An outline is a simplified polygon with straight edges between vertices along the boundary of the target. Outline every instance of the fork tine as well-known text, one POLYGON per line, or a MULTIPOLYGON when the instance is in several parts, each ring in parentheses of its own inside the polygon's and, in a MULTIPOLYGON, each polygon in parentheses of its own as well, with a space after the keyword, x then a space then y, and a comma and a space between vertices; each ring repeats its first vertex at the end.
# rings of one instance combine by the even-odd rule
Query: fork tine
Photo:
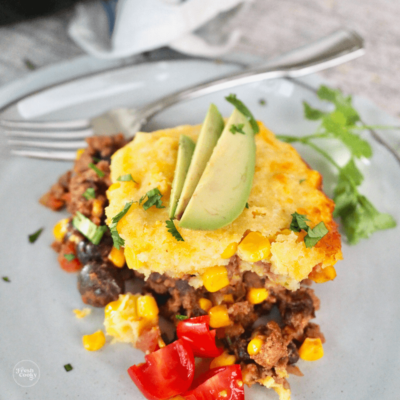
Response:
POLYGON ((52 141, 41 141, 9 140, 8 144, 12 146, 22 146, 39 148, 58 149, 74 149, 76 150, 80 148, 86 148, 88 144, 84 141, 64 141, 60 142, 52 141))
POLYGON ((80 130, 89 128, 91 125, 88 119, 69 121, 28 121, 6 120, 2 119, 0 122, 0 126, 9 128, 22 129, 44 129, 48 130, 53 129, 58 129, 65 130, 72 129, 70 130, 78 129, 80 130))
POLYGON ((38 138, 39 139, 79 139, 88 137, 94 134, 94 129, 84 129, 86 130, 68 131, 63 131, 55 132, 57 131, 49 132, 42 132, 19 130, 6 130, 5 133, 8 136, 12 136, 25 137, 34 139, 38 138))
POLYGON ((34 158, 51 160, 64 161, 72 161, 76 159, 76 151, 58 151, 60 152, 54 151, 41 151, 19 150, 11 150, 11 154, 18 156, 34 158))

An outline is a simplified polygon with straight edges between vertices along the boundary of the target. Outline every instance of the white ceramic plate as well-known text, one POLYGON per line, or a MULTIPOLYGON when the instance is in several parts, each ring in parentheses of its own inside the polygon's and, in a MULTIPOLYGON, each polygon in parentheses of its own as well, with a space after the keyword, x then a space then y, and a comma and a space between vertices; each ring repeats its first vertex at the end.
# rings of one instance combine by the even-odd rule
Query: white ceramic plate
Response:
MULTIPOLYGON (((14 158, 3 156, 0 160, 0 247, 1 251, 0 276, 9 276, 11 283, 0 280, 0 389, 1 397, 8 400, 31 399, 89 399, 104 400, 143 399, 125 371, 128 367, 143 360, 143 354, 126 344, 107 345, 101 351, 92 353, 83 349, 81 337, 102 327, 103 309, 94 309, 91 315, 81 320, 76 319, 72 310, 83 306, 76 285, 76 276, 62 271, 50 246, 52 239, 52 227, 64 214, 54 213, 38 204, 38 199, 63 172, 69 168, 71 164, 14 158), (33 373, 40 368, 40 378, 34 386, 26 388, 18 385, 13 378, 13 369, 21 360, 31 360, 37 367, 24 361, 21 366, 32 367, 33 373), (29 244, 27 236, 43 226, 45 231, 35 244, 29 244), (63 366, 69 362, 74 370, 66 372, 63 366)), ((400 228, 376 233, 353 248, 344 244, 344 260, 337 265, 338 279, 316 288, 322 305, 315 321, 320 324, 327 340, 324 359, 313 363, 299 362, 304 378, 290 377, 293 399, 324 400, 351 399, 392 400, 400 396, 400 345, 400 291, 399 244, 400 228)), ((26 116, 47 119, 87 117, 112 107, 137 105, 173 91, 180 87, 233 71, 237 67, 201 61, 174 61, 134 66, 88 78, 37 94, 8 110, 7 115, 15 117, 26 116)), ((275 132, 298 134, 312 133, 314 124, 303 120, 301 101, 305 99, 315 106, 327 107, 320 103, 313 92, 289 81, 281 80, 246 86, 232 90, 245 102, 255 115, 275 132), (260 98, 266 99, 266 107, 259 104, 260 98)), ((381 211, 390 213, 400 222, 400 167, 388 152, 370 139, 375 153, 370 163, 363 163, 362 168, 366 178, 362 190, 381 211)), ((214 102, 226 116, 232 108, 224 99, 227 91, 172 107, 152 120, 147 130, 183 124, 201 123, 209 103, 214 102)), ((326 191, 331 191, 332 172, 324 161, 307 148, 299 148, 301 155, 315 168, 324 174, 326 191)), ((254 387, 247 391, 247 399, 276 399, 277 395, 272 391, 254 387)), ((330 146, 329 151, 344 161, 347 154, 335 146, 330 146)), ((368 113, 370 123, 372 112, 362 101, 357 101, 361 114, 368 113)), ((320 79, 314 76, 302 81, 317 87, 320 79)), ((379 113, 380 124, 386 118, 379 113)))

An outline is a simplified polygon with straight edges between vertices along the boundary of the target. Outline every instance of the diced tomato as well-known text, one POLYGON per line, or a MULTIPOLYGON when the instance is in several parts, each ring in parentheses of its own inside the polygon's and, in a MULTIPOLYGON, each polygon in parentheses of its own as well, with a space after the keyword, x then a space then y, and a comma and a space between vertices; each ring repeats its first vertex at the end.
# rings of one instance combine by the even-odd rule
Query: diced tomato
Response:
POLYGON ((59 263, 62 269, 70 273, 79 271, 82 267, 82 265, 78 258, 76 256, 76 252, 74 243, 72 242, 68 242, 64 244, 63 244, 60 252, 58 258, 59 263), (68 260, 69 256, 65 257, 67 255, 72 255, 76 257, 70 260, 71 261, 68 260))
POLYGON ((139 389, 148 400, 162 400, 170 398, 188 390, 193 381, 195 365, 193 353, 189 345, 184 340, 177 340, 171 344, 145 356, 146 362, 142 364, 131 366, 128 370, 129 375, 139 389))
POLYGON ((217 348, 215 340, 216 330, 209 330, 210 317, 208 315, 199 317, 192 318, 179 322, 177 326, 177 332, 178 338, 186 341, 191 347, 195 357, 216 357, 222 354, 224 348, 217 348))
POLYGON ((46 207, 50 208, 54 211, 58 211, 59 210, 65 205, 65 201, 62 200, 57 198, 50 192, 48 192, 39 199, 39 202, 46 207))
POLYGON ((238 364, 229 366, 217 368, 211 370, 202 375, 194 381, 189 391, 181 395, 187 400, 244 400, 244 386, 240 367, 238 364))

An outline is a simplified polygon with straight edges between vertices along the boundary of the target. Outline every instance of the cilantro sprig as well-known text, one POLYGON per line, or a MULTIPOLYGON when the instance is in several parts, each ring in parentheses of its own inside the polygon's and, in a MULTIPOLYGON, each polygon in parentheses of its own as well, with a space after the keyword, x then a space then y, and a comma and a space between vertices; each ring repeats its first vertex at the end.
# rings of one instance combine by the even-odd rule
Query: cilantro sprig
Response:
POLYGON ((224 98, 230 103, 247 118, 253 130, 254 134, 257 134, 259 131, 259 127, 253 115, 250 111, 244 104, 243 102, 236 97, 236 94, 231 94, 228 96, 224 98))
POLYGON ((166 221, 166 227, 168 228, 168 232, 178 241, 184 241, 183 237, 181 235, 177 229, 172 219, 166 221))
POLYGON ((161 193, 158 188, 154 188, 146 193, 145 195, 141 197, 139 201, 140 206, 147 196, 147 200, 143 203, 143 209, 146 210, 153 206, 155 206, 160 209, 165 207, 162 203, 161 199, 163 195, 161 193))
POLYGON ((42 232, 44 228, 41 228, 32 234, 28 235, 28 239, 30 243, 35 243, 37 239, 38 239, 42 232))
POLYGON ((88 165, 91 169, 95 171, 98 176, 98 177, 103 178, 105 175, 106 174, 97 167, 97 166, 92 163, 89 163, 88 165))
POLYGON ((117 178, 117 181, 124 182, 133 181, 131 182, 137 183, 133 178, 131 174, 125 174, 127 175, 122 175, 117 178))
POLYGON ((76 256, 72 253, 68 254, 64 254, 64 258, 69 262, 70 262, 76 258, 76 256))
POLYGON ((83 194, 82 196, 87 200, 90 200, 95 198, 96 196, 95 189, 93 188, 88 188, 83 194))
MULTIPOLYGON (((285 135, 276 135, 280 139, 289 143, 297 142, 311 147, 326 159, 337 171, 337 182, 334 192, 334 198, 336 205, 334 216, 340 218, 349 244, 356 244, 360 239, 370 237, 374 232, 395 227, 397 222, 388 214, 379 212, 369 200, 358 191, 363 180, 363 176, 356 163, 359 158, 372 158, 372 149, 369 143, 358 134, 364 130, 375 128, 374 126, 365 125, 361 120, 357 110, 353 107, 351 96, 346 96, 339 90, 322 85, 317 92, 318 97, 322 100, 330 102, 334 107, 333 111, 324 111, 311 107, 307 102, 303 102, 305 118, 312 121, 320 121, 319 126, 314 134, 301 137, 285 135), (316 139, 332 139, 340 141, 349 151, 350 157, 347 163, 343 166, 338 164, 327 151, 315 144, 316 139)), ((314 237, 308 235, 310 244, 314 237)))
POLYGON ((297 232, 301 232, 299 231, 304 230, 308 233, 304 238, 304 242, 307 248, 315 246, 328 232, 328 230, 322 221, 313 228, 309 227, 306 222, 309 221, 305 215, 296 213, 291 214, 292 216, 292 220, 290 226, 290 230, 297 232))
POLYGON ((236 124, 238 125, 232 124, 229 130, 232 134, 238 133, 245 134, 245 132, 243 130, 244 124, 236 124))
POLYGON ((189 319, 189 317, 187 316, 178 314, 178 315, 175 316, 176 319, 182 321, 189 319))
POLYGON ((119 221, 124 217, 129 210, 131 206, 133 203, 133 201, 126 203, 122 211, 121 211, 112 218, 112 221, 109 227, 113 241, 113 246, 119 250, 121 246, 124 246, 125 242, 123 238, 121 238, 117 230, 117 226, 119 221))

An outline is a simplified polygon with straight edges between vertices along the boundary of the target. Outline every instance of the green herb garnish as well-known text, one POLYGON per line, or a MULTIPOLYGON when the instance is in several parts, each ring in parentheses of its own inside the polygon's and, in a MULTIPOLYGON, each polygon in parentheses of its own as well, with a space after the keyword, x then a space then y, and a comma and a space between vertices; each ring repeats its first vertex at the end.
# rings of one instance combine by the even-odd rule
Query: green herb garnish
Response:
POLYGON ((109 227, 113 241, 113 246, 119 250, 121 246, 124 246, 125 242, 123 238, 121 238, 117 230, 117 226, 118 222, 122 219, 129 210, 131 206, 133 203, 133 201, 126 203, 122 211, 121 211, 112 218, 112 221, 109 227))
POLYGON ((246 134, 245 133, 243 130, 244 124, 237 124, 239 125, 232 124, 232 125, 229 130, 232 134, 235 134, 237 132, 242 134, 246 134))
POLYGON ((260 99, 259 102, 259 104, 263 106, 267 104, 266 103, 265 99, 260 99))
POLYGON ((25 58, 24 61, 25 66, 30 70, 34 70, 38 68, 37 67, 32 61, 27 58, 25 58))
POLYGON ((140 205, 144 201, 147 196, 147 200, 143 205, 143 209, 146 210, 155 205, 157 209, 158 208, 161 209, 166 207, 162 205, 162 203, 161 199, 163 195, 160 192, 158 188, 154 188, 146 193, 145 195, 140 198, 139 203, 140 205))
POLYGON ((249 206, 247 202, 246 203, 245 207, 248 209, 249 209, 249 206))
POLYGON ((103 178, 105 175, 106 174, 102 171, 92 163, 89 163, 89 167, 95 171, 98 176, 98 177, 103 178))
POLYGON ((166 227, 168 228, 168 232, 171 233, 174 238, 178 241, 184 241, 183 237, 181 236, 174 223, 172 219, 166 221, 166 227))
POLYGON ((232 341, 230 337, 228 336, 226 336, 226 340, 229 346, 232 346, 232 341))
POLYGON ((298 182, 301 184, 305 181, 306 181, 306 179, 302 179, 298 182))
POLYGON ((94 199, 96 197, 95 190, 94 188, 89 188, 83 193, 83 197, 87 200, 94 199))
POLYGON ((44 228, 40 228, 39 230, 32 234, 28 235, 29 242, 31 243, 35 243, 37 239, 38 239, 42 232, 44 228))
POLYGON ((77 257, 73 254, 72 253, 68 254, 64 254, 64 258, 69 262, 70 262, 76 258, 77 257))
POLYGON ((179 314, 175 316, 176 319, 181 321, 189 319, 189 317, 184 315, 179 315, 179 314))
POLYGON ((238 99, 237 98, 235 94, 231 94, 228 96, 224 98, 229 102, 239 111, 246 117, 250 124, 253 130, 254 134, 256 134, 259 132, 259 128, 257 123, 254 117, 247 107, 245 106, 243 102, 238 99))
POLYGON ((73 222, 73 226, 95 245, 98 245, 107 229, 107 226, 98 226, 89 219, 79 212, 78 211, 72 221, 73 222))
POLYGON ((96 157, 93 157, 92 155, 92 159, 97 163, 101 161, 101 159, 96 157))
MULTIPOLYGON (((334 200, 336 204, 334 216, 340 218, 349 244, 356 244, 360 239, 370 237, 374 232, 395 227, 396 223, 391 215, 384 213, 380 213, 364 195, 360 194, 358 188, 363 180, 363 176, 356 164, 356 160, 363 157, 369 159, 372 155, 372 150, 370 144, 358 134, 362 131, 375 128, 374 126, 365 125, 361 120, 358 112, 353 108, 351 96, 344 96, 340 90, 330 88, 322 85, 317 92, 319 98, 334 104, 334 111, 327 112, 313 108, 308 103, 303 102, 305 119, 321 122, 315 133, 301 137, 285 135, 276 135, 280 139, 289 143, 297 142, 309 146, 326 158, 337 171, 337 184, 334 190, 334 200), (350 158, 344 166, 339 165, 328 152, 314 143, 315 139, 334 139, 339 141, 349 150, 350 158)), ((312 243, 314 238, 309 235, 308 243, 312 243)), ((378 128, 391 128, 383 126, 378 128)))
POLYGON ((65 370, 68 372, 72 370, 73 370, 73 368, 71 364, 68 364, 64 365, 65 370))
POLYGON ((292 216, 292 220, 290 226, 290 230, 295 232, 299 232, 304 229, 307 233, 304 239, 305 244, 307 248, 315 246, 318 241, 322 239, 328 232, 328 230, 323 222, 321 222, 313 228, 310 228, 305 221, 309 221, 305 215, 296 213, 291 214, 292 216))
POLYGON ((10 279, 8 277, 4 276, 3 278, 2 276, 3 281, 11 283, 10 279))
POLYGON ((117 178, 117 181, 123 182, 132 181, 135 183, 137 183, 133 178, 131 174, 128 174, 120 176, 117 178))

